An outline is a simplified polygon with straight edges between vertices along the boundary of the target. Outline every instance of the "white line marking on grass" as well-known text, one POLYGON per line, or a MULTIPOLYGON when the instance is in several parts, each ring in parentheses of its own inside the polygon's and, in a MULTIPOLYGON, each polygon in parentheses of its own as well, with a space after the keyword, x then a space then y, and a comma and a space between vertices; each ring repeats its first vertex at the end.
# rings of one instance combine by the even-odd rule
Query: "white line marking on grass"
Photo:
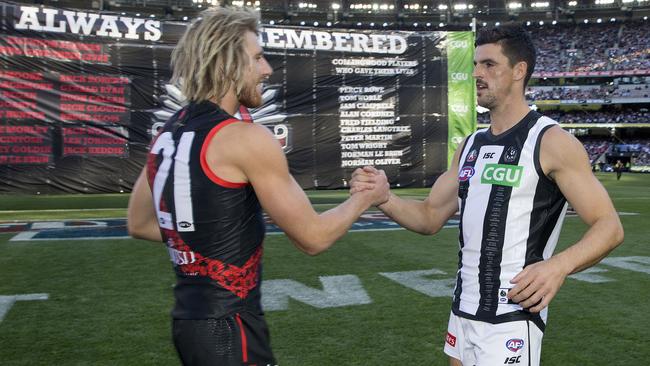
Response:
POLYGON ((89 208, 81 209, 76 209, 73 208, 69 209, 46 209, 24 210, 0 210, 0 214, 5 213, 36 213, 59 212, 80 211, 94 211, 117 210, 126 210, 126 208, 97 208, 87 209, 89 208))
POLYGON ((117 239, 121 240, 126 239, 135 239, 129 236, 107 236, 103 237, 99 236, 85 237, 60 238, 31 238, 40 232, 23 232, 11 238, 9 241, 74 241, 85 240, 89 241, 96 240, 108 240, 117 239), (21 235, 27 233, 33 233, 28 236, 20 237, 21 235))
POLYGON ((4 296, 0 296, 0 323, 16 301, 24 301, 45 300, 49 300, 49 294, 45 293, 39 293, 35 294, 12 295, 4 296))

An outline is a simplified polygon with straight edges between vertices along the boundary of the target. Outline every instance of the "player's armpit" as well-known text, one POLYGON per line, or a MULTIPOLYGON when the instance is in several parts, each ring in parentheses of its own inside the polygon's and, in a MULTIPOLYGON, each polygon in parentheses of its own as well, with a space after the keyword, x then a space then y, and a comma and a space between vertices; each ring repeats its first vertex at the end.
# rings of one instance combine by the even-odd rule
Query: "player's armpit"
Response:
POLYGON ((130 235, 135 238, 161 242, 162 238, 158 224, 157 217, 155 211, 151 191, 147 179, 145 167, 134 185, 129 201, 127 213, 127 229, 130 235))

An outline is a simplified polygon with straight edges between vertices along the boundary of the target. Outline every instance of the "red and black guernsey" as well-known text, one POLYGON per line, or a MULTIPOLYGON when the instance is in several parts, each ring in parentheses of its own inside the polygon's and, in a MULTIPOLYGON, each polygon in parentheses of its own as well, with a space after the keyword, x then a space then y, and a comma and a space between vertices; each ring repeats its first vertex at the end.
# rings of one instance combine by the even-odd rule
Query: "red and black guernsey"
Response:
POLYGON ((163 239, 167 244, 177 277, 177 283, 174 290, 176 303, 171 316, 176 319, 195 319, 216 318, 243 311, 261 313, 260 295, 262 247, 265 231, 265 226, 259 202, 253 189, 249 184, 228 182, 220 178, 207 166, 205 153, 210 142, 223 126, 239 121, 223 111, 213 102, 190 103, 174 115, 166 124, 153 144, 148 157, 148 180, 150 184, 163 239))

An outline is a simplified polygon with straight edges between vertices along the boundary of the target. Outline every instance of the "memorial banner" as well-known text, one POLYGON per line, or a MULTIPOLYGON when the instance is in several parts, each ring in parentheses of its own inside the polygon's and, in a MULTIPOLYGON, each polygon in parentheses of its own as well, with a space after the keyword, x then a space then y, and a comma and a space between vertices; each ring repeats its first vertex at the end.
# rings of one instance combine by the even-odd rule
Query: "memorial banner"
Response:
MULTIPOLYGON (((184 99, 176 87, 169 85, 171 52, 189 23, 139 18, 114 14, 0 2, 0 193, 16 192, 37 194, 56 193, 129 192, 143 165, 149 145, 168 116, 183 105, 184 99)), ((428 187, 447 167, 449 155, 461 139, 475 129, 474 92, 471 71, 473 43, 471 32, 415 32, 296 28, 267 26, 260 30, 259 38, 274 72, 265 88, 263 106, 253 110, 241 109, 237 117, 266 125, 283 145, 292 173, 303 188, 345 188, 353 170, 364 165, 373 165, 385 170, 393 187, 428 187), (461 49, 452 46, 465 42, 469 46, 461 49)))

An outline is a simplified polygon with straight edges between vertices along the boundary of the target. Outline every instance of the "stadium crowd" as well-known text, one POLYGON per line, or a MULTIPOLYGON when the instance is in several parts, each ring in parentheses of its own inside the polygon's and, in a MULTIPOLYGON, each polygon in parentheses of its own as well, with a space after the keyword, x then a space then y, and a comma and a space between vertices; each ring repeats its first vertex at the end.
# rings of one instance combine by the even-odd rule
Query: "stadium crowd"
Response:
POLYGON ((615 141, 611 138, 609 139, 588 137, 580 139, 589 155, 590 162, 595 165, 605 153, 605 158, 608 153, 627 152, 632 153, 631 162, 633 166, 650 166, 650 140, 644 139, 635 139, 627 140, 623 145, 622 141, 615 141))
POLYGON ((593 71, 650 69, 650 20, 629 22, 612 22, 597 24, 559 24, 552 26, 531 26, 530 31, 537 43, 538 55, 536 72, 593 71))
MULTIPOLYGON (((568 111, 546 110, 541 113, 561 123, 650 123, 650 111, 646 109, 617 109, 594 111, 586 110, 568 111)), ((489 113, 478 114, 478 124, 489 124, 489 113)))
POLYGON ((579 86, 563 87, 555 87, 551 88, 545 87, 529 87, 526 92, 527 99, 531 101, 542 100, 591 100, 595 99, 610 100, 613 98, 650 98, 650 85, 646 84, 626 85, 579 86))

